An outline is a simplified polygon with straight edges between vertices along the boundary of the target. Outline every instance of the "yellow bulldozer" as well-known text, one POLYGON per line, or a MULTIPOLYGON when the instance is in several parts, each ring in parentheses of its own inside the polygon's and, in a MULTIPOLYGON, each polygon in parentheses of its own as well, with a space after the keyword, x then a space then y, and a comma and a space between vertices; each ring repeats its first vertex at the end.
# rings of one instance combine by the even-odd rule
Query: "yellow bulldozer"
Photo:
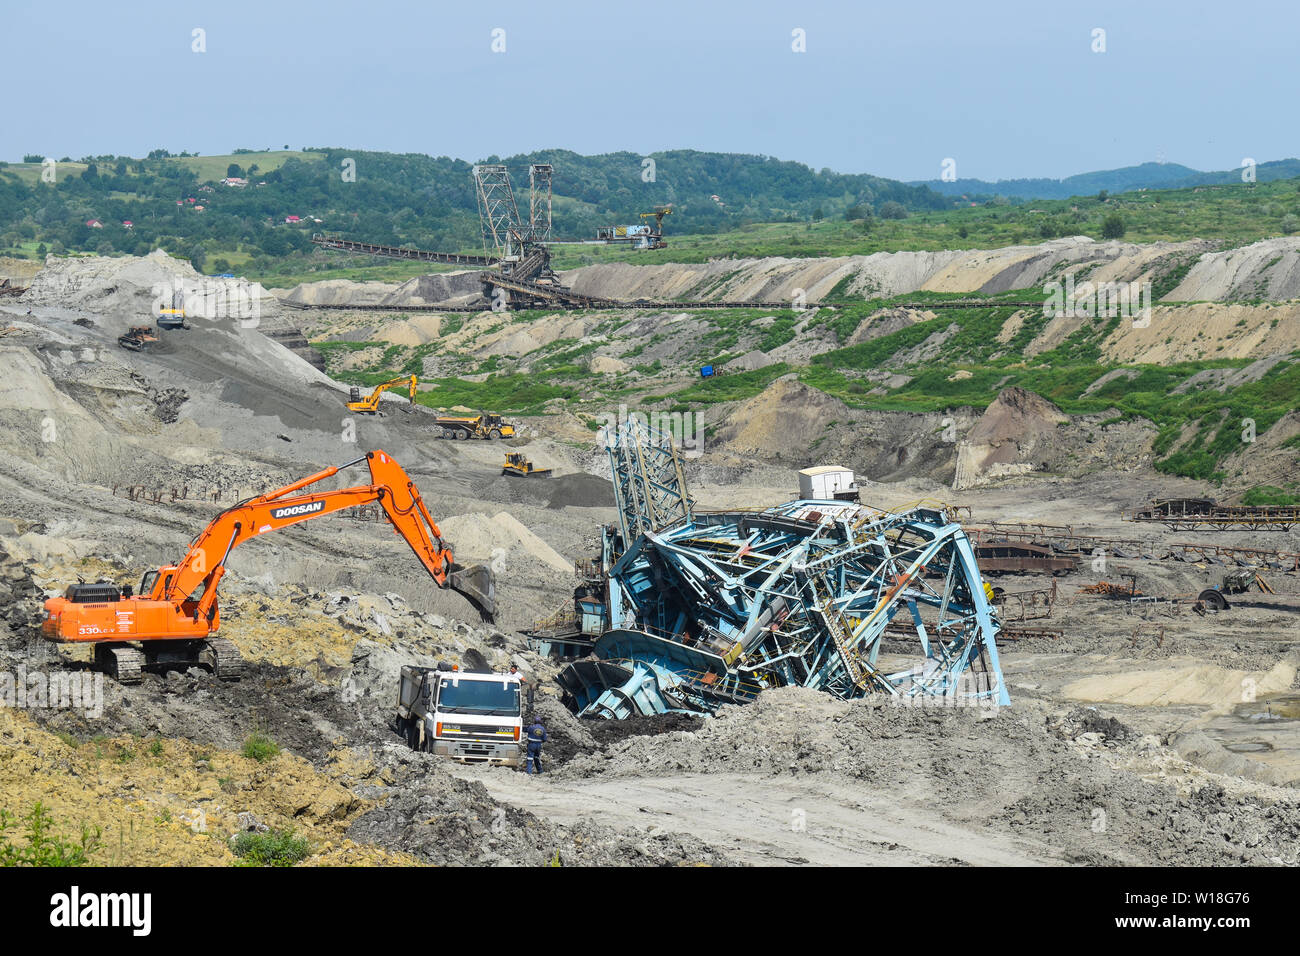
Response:
POLYGON ((409 403, 414 404, 416 399, 418 380, 416 374, 389 380, 378 385, 368 396, 362 397, 360 387, 351 387, 347 408, 352 411, 364 414, 380 414, 378 410, 382 394, 388 389, 405 385, 408 390, 409 403))
POLYGON ((536 468, 531 461, 521 453, 507 453, 502 468, 502 475, 507 476, 536 477, 550 477, 553 469, 548 468, 542 469, 536 468))

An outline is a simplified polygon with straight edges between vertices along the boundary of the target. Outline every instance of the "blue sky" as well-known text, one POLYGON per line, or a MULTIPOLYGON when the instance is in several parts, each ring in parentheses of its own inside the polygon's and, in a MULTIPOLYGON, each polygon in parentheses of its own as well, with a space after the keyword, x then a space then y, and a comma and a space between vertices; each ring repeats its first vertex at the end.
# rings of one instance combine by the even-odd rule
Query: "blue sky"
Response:
POLYGON ((1296 91, 1300 86, 1300 3, 1124 2, 778 2, 716 3, 673 0, 464 3, 357 1, 65 3, 9 3, 1 16, 11 108, 0 132, 0 158, 15 161, 28 151, 70 157, 106 153, 142 155, 154 147, 220 154, 230 149, 322 145, 448 155, 468 160, 555 147, 590 153, 684 148, 765 154, 844 172, 867 172, 899 179, 937 178, 944 158, 953 157, 960 178, 1053 177, 1156 160, 1213 170, 1297 155, 1296 91), (206 31, 206 53, 191 52, 193 29, 206 31), (493 29, 505 29, 505 53, 491 52, 493 29), (791 51, 794 29, 806 31, 806 53, 791 51), (1105 29, 1106 52, 1092 52, 1094 28, 1105 29))

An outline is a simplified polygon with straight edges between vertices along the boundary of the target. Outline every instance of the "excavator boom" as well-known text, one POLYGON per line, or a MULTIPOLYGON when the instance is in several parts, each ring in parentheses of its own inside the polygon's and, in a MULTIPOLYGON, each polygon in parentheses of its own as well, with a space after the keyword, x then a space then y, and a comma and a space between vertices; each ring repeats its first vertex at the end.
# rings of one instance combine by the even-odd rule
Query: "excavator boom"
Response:
POLYGON ((378 501, 385 515, 439 587, 455 590, 467 598, 485 620, 492 620, 495 612, 495 583, 490 571, 480 566, 460 568, 410 478, 397 462, 380 450, 341 466, 331 467, 272 492, 243 501, 219 514, 194 538, 182 562, 147 574, 138 595, 105 594, 104 586, 73 585, 65 596, 46 601, 47 618, 42 628, 47 639, 63 642, 186 640, 205 639, 219 629, 217 591, 231 552, 239 545, 258 536, 348 508, 378 501), (310 491, 309 487, 363 461, 369 466, 371 483, 338 490, 310 491))
POLYGON ((400 386, 406 386, 409 400, 414 405, 417 393, 418 377, 413 374, 391 379, 376 386, 372 392, 364 398, 359 398, 359 389, 353 388, 354 400, 350 400, 347 404, 348 410, 373 414, 377 413, 382 394, 388 389, 400 386))

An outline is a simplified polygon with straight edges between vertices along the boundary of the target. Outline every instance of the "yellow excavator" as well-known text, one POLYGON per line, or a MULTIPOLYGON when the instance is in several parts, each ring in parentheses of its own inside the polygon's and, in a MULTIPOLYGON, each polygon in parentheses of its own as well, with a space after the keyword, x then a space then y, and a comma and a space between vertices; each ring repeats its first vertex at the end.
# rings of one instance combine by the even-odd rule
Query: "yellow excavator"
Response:
POLYGON ((388 389, 405 385, 408 389, 408 394, 411 405, 415 403, 417 391, 418 379, 416 375, 410 375, 389 380, 378 385, 368 396, 362 397, 360 387, 351 387, 347 408, 351 411, 367 414, 379 414, 378 410, 382 394, 388 389))
POLYGON ((185 308, 185 299, 183 291, 178 290, 173 293, 171 307, 160 306, 157 315, 157 325, 160 330, 190 329, 191 327, 187 319, 185 308))

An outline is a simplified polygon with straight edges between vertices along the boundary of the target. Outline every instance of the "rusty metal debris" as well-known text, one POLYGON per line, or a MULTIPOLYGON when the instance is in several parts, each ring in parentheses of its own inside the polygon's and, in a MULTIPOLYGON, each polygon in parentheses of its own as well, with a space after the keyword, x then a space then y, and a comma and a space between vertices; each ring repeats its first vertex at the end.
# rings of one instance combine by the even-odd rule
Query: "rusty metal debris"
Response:
POLYGON ((1023 621, 1050 618, 1058 595, 1056 582, 1054 578, 1050 587, 1013 591, 1005 591, 999 588, 994 588, 994 603, 999 609, 1003 622, 1023 621))
POLYGON ((112 494, 129 500, 157 504, 173 503, 181 501, 202 502, 241 501, 250 496, 266 492, 272 486, 264 484, 259 490, 236 487, 216 486, 205 492, 191 491, 188 485, 176 486, 149 486, 137 484, 129 485, 113 485, 112 494))
POLYGON ((1154 500, 1146 509, 1124 516, 1125 520, 1140 522, 1157 522, 1176 530, 1209 529, 1264 530, 1271 529, 1287 530, 1300 523, 1300 506, 1235 506, 1220 504, 1215 499, 1199 498, 1160 498, 1154 500))
POLYGON ((156 504, 181 500, 189 500, 189 490, 187 485, 180 488, 174 487, 158 487, 150 488, 143 485, 132 485, 124 486, 114 485, 112 492, 115 497, 125 497, 131 501, 148 501, 156 504))
POLYGON ((1170 546, 1172 556, 1184 559, 1192 557, 1212 563, 1219 563, 1219 559, 1247 566, 1269 567, 1274 570, 1287 571, 1300 571, 1300 552, 1294 552, 1226 545, 1190 543, 1175 543, 1170 546))
POLYGON ((1125 599, 1135 597, 1143 596, 1143 592, 1137 590, 1134 581, 1127 584, 1117 584, 1106 581, 1099 581, 1094 584, 1081 587, 1079 592, 1125 599))
POLYGON ((1120 557, 1144 557, 1152 554, 1154 545, 1149 541, 1133 538, 1122 538, 1079 533, 1073 527, 1038 523, 1011 523, 993 521, 986 527, 970 528, 970 534, 978 541, 1002 541, 1027 543, 1048 547, 1058 552, 1093 553, 1099 550, 1120 557))
POLYGON ((1036 639, 1050 639, 1055 640, 1064 638, 1064 630, 1052 628, 1036 628, 1014 627, 1003 627, 999 634, 999 641, 1012 641, 1036 639))
POLYGON ((976 555, 981 571, 985 573, 1012 572, 1034 572, 1059 573, 1075 570, 1078 562, 1075 557, 1058 553, 1049 546, 1008 541, 983 539, 976 543, 976 555))

